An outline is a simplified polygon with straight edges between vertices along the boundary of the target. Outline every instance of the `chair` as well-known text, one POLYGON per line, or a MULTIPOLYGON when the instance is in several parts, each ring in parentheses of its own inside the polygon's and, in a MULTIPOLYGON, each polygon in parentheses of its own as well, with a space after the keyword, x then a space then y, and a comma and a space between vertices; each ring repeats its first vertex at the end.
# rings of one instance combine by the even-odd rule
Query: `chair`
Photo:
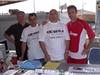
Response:
POLYGON ((6 40, 0 40, 0 51, 2 52, 4 60, 5 58, 6 60, 7 54, 8 53, 9 53, 8 49, 8 45, 6 40))
POLYGON ((88 60, 89 64, 100 64, 100 48, 92 48, 89 55, 88 60))

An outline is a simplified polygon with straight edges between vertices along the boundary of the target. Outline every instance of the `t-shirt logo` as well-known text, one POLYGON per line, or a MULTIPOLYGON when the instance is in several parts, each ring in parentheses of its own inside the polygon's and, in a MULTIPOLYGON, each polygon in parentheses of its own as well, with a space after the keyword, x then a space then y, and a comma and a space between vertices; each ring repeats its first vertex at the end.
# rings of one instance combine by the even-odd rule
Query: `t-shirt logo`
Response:
POLYGON ((36 32, 28 34, 28 36, 30 36, 35 35, 39 33, 39 31, 36 32))
POLYGON ((49 30, 48 29, 47 34, 53 33, 57 33, 64 32, 64 30, 49 30))
POLYGON ((62 38, 63 36, 64 30, 60 29, 56 29, 58 30, 49 30, 46 32, 49 38, 54 39, 58 38, 62 38))
POLYGON ((28 36, 32 36, 32 33, 31 33, 29 34, 28 35, 28 36))

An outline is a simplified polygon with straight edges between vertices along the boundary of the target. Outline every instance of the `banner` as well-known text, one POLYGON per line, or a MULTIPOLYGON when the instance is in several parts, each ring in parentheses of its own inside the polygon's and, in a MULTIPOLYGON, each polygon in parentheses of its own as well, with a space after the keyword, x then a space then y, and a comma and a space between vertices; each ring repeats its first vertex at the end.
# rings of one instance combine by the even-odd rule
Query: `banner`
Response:
POLYGON ((97 0, 96 3, 96 10, 100 10, 100 0, 97 0))

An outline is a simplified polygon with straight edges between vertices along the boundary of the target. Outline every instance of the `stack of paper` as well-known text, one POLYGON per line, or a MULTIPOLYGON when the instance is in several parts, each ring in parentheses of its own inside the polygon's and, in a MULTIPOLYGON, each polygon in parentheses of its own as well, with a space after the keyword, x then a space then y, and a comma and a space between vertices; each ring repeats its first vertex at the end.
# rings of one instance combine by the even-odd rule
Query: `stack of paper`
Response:
POLYGON ((44 75, 59 75, 59 72, 55 70, 45 70, 43 74, 44 75))
POLYGON ((47 62, 47 63, 44 67, 44 69, 50 69, 55 70, 59 67, 61 63, 59 62, 54 62, 51 61, 47 62))
POLYGON ((13 75, 19 71, 17 70, 9 70, 4 73, 2 74, 5 75, 13 75))
POLYGON ((30 61, 32 60, 28 60, 21 62, 19 65, 20 68, 25 69, 30 69, 28 70, 33 69, 37 69, 42 67, 41 63, 39 62, 41 61, 36 60, 30 61))
POLYGON ((71 67, 73 66, 69 67, 69 71, 68 69, 69 75, 100 75, 100 68, 96 67, 71 67))
POLYGON ((21 75, 38 75, 33 71, 35 70, 29 70, 23 74, 21 75))

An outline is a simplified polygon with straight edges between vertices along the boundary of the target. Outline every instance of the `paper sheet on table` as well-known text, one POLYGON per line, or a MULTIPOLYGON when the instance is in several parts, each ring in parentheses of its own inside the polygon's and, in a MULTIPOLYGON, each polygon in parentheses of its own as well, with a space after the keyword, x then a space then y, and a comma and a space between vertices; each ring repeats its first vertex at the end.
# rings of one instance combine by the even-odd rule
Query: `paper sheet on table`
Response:
POLYGON ((81 67, 74 67, 70 66, 68 70, 70 72, 80 72, 78 73, 83 72, 84 72, 83 68, 81 67))
POLYGON ((44 67, 44 69, 51 69, 55 70, 59 67, 61 63, 59 62, 53 62, 49 61, 49 63, 48 61, 44 67))
POLYGON ((100 75, 100 74, 90 74, 78 73, 68 73, 68 75, 100 75))
POLYGON ((53 71, 48 71, 50 72, 46 72, 42 75, 60 75, 55 71, 51 72, 53 71))
POLYGON ((69 75, 100 75, 100 68, 98 67, 69 67, 68 71, 69 73, 69 75))
POLYGON ((5 75, 13 75, 19 71, 17 70, 9 70, 4 73, 2 74, 5 75))
POLYGON ((90 73, 69 73, 65 75, 100 75, 100 74, 96 73, 98 74, 90 73))
POLYGON ((23 74, 21 75, 35 75, 35 74, 34 70, 29 70, 23 74))

